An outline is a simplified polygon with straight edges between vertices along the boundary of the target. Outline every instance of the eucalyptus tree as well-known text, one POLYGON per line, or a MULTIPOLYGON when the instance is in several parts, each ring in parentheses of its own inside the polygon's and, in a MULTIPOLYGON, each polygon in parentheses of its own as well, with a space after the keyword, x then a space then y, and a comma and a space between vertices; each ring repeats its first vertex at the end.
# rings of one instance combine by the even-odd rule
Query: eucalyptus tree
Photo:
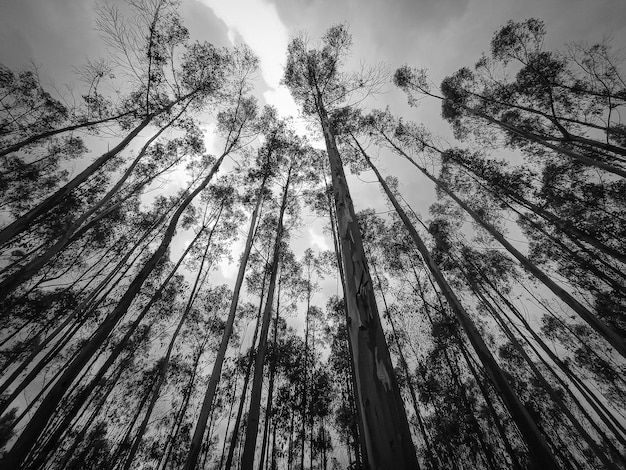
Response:
POLYGON ((549 468, 559 468, 556 461, 531 415, 524 406, 507 380, 506 376, 493 356, 475 324, 446 278, 410 219, 355 134, 359 133, 359 117, 357 112, 354 116, 349 110, 336 117, 335 128, 345 140, 347 145, 352 146, 352 153, 356 153, 356 157, 365 163, 359 167, 372 170, 375 174, 387 197, 409 233, 427 268, 446 300, 466 334, 471 344, 493 382, 503 398, 511 415, 516 423, 526 442, 536 463, 549 468))
MULTIPOLYGON (((261 316, 263 312, 264 302, 267 292, 266 286, 270 276, 269 262, 273 248, 273 241, 275 236, 276 226, 273 214, 270 210, 259 222, 255 236, 258 245, 257 252, 251 254, 249 259, 250 271, 246 279, 248 292, 256 295, 258 292, 259 302, 257 307, 248 303, 249 310, 256 311, 254 333, 247 354, 239 357, 239 366, 245 370, 243 384, 228 451, 224 465, 226 470, 232 468, 236 449, 239 442, 241 427, 249 384, 252 374, 254 359, 254 351, 258 338, 261 325, 261 316)), ((223 457, 220 461, 220 467, 223 460, 223 457)))
MULTIPOLYGON (((487 90, 479 90, 473 73, 467 68, 463 68, 453 75, 444 79, 441 85, 441 96, 431 89, 425 71, 405 66, 398 69, 394 76, 394 83, 408 94, 410 104, 417 105, 416 95, 429 96, 442 101, 442 114, 454 127, 459 138, 468 133, 464 125, 473 121, 488 122, 505 133, 507 145, 523 149, 529 154, 548 158, 552 152, 569 158, 584 165, 597 168, 617 176, 626 177, 626 171, 621 163, 626 152, 624 147, 585 137, 584 132, 590 129, 579 129, 580 124, 585 124, 585 118, 573 114, 579 109, 585 109, 585 104, 576 101, 581 95, 583 101, 589 97, 575 91, 577 79, 571 79, 565 64, 554 56, 541 51, 543 31, 543 24, 537 20, 529 20, 522 24, 511 22, 495 35, 492 41, 492 53, 495 59, 507 64, 514 57, 522 63, 522 69, 517 75, 517 83, 497 85, 493 95, 487 90), (553 85, 567 79, 568 84, 560 88, 557 101, 553 85), (524 105, 526 98, 532 101, 528 107, 524 105)), ((610 90, 605 98, 613 97, 615 101, 607 106, 613 111, 615 106, 623 106, 622 90, 610 90)), ((600 106, 599 115, 610 114, 599 101, 591 108, 600 106)), ((488 66, 489 60, 484 57, 477 64, 479 69, 488 66)), ((614 82, 619 83, 619 73, 616 68, 614 82)), ((480 125, 472 127, 481 133, 480 125)))
POLYGON ((268 346, 267 359, 269 363, 268 380, 261 449, 257 468, 261 469, 276 461, 276 416, 275 408, 281 406, 276 401, 276 388, 284 372, 280 369, 287 364, 293 364, 295 359, 299 367, 301 363, 300 357, 295 358, 292 356, 296 350, 291 348, 294 333, 292 329, 287 327, 286 318, 297 312, 297 304, 302 296, 301 288, 302 266, 296 259, 294 254, 285 247, 281 250, 280 259, 280 270, 278 276, 276 292, 276 303, 272 329, 272 339, 268 346))
POLYGON ((205 245, 198 254, 199 265, 193 269, 196 272, 192 287, 188 295, 188 299, 182 312, 176 328, 172 334, 165 355, 158 362, 158 369, 157 378, 152 391, 152 396, 125 461, 124 468, 128 469, 133 464, 133 460, 138 449, 160 395, 161 390, 165 384, 169 366, 176 342, 184 327, 188 323, 194 304, 204 285, 213 265, 219 261, 220 254, 216 247, 218 243, 217 237, 226 238, 232 233, 233 222, 224 228, 224 220, 233 217, 234 193, 234 188, 228 184, 219 186, 215 185, 208 187, 210 194, 205 197, 207 199, 201 224, 203 226, 212 225, 211 229, 207 231, 207 238, 200 243, 205 245))
MULTIPOLYGON (((613 52, 607 40, 590 46, 572 44, 566 52, 544 50, 546 32, 544 23, 540 20, 532 18, 521 22, 509 21, 492 36, 490 54, 482 56, 475 66, 476 74, 465 68, 443 81, 442 88, 453 106, 457 97, 475 109, 481 109, 491 116, 549 141, 584 153, 597 160, 620 165, 626 155, 623 140, 626 134, 617 117, 626 104, 624 78, 619 66, 619 58, 613 52), (509 68, 516 71, 514 80, 506 78, 509 68)), ((449 119, 462 126, 462 116, 449 119)))
MULTIPOLYGON (((469 204, 461 199, 442 181, 430 173, 427 169, 408 154, 415 143, 410 140, 402 140, 394 130, 398 127, 396 122, 383 119, 377 119, 375 115, 370 122, 379 142, 394 152, 406 159, 424 175, 435 184, 437 188, 446 194, 468 214, 477 224, 483 228, 495 239, 516 259, 560 299, 572 309, 617 351, 623 356, 626 356, 626 343, 616 332, 607 327, 598 317, 547 274, 533 263, 510 242, 488 221, 483 218, 480 213, 471 208, 469 204)), ((416 147, 420 152, 426 149, 418 143, 416 147)))
POLYGON ((397 241, 390 242, 394 237, 382 218, 376 215, 373 210, 365 210, 358 213, 359 225, 364 238, 365 248, 374 274, 375 286, 379 291, 384 307, 384 316, 391 328, 391 339, 399 365, 395 367, 402 372, 400 383, 401 388, 408 389, 421 436, 424 443, 427 467, 435 465, 436 459, 429 436, 425 427, 417 392, 401 339, 403 332, 399 327, 395 318, 398 311, 397 306, 387 301, 391 298, 390 283, 385 276, 384 269, 384 260, 387 254, 382 246, 392 243, 400 245, 397 241))
POLYGON ((352 373, 351 359, 347 329, 345 318, 345 309, 342 299, 333 296, 328 299, 326 307, 327 315, 327 327, 324 332, 327 337, 327 342, 329 346, 329 353, 328 364, 336 379, 334 386, 340 397, 334 405, 334 426, 339 435, 345 442, 350 465, 358 470, 363 468, 361 454, 356 398, 352 381, 350 377, 352 373))
POLYGON ((268 346, 268 338, 270 319, 278 276, 281 250, 287 234, 284 217, 289 207, 291 219, 297 219, 299 208, 295 196, 303 185, 307 184, 314 175, 310 170, 308 162, 310 148, 306 141, 294 135, 293 131, 288 130, 285 148, 281 164, 282 181, 281 188, 282 192, 281 201, 276 224, 276 233, 269 265, 270 273, 267 297, 261 321, 261 327, 254 365, 254 373, 242 460, 242 469, 252 470, 255 459, 256 443, 258 431, 264 367, 268 346))
POLYGON ((182 158, 201 154, 203 147, 197 127, 191 123, 186 124, 186 136, 168 140, 165 144, 160 142, 151 149, 151 144, 182 115, 182 111, 166 124, 153 136, 143 146, 134 160, 114 186, 95 204, 69 225, 55 243, 45 248, 43 252, 27 262, 23 259, 18 270, 6 276, 0 283, 0 287, 6 295, 18 286, 26 282, 60 253, 68 248, 71 244, 81 240, 87 232, 100 234, 110 232, 101 228, 102 224, 116 217, 127 204, 164 173, 181 162, 182 158), (124 187, 124 183, 132 176, 134 176, 130 184, 124 187), (106 208, 106 202, 113 200, 112 204, 106 208))
MULTIPOLYGON (((469 200, 482 194, 490 198, 491 204, 511 211, 518 216, 518 222, 528 237, 530 242, 529 259, 548 268, 555 263, 558 267, 558 273, 567 278, 571 284, 590 292, 597 300, 596 314, 614 331, 621 331, 619 316, 615 314, 623 300, 623 287, 625 278, 623 274, 624 248, 622 240, 624 210, 619 208, 621 196, 611 196, 602 183, 595 183, 578 176, 562 190, 556 186, 555 179, 548 185, 548 178, 540 179, 541 189, 536 188, 538 178, 529 167, 509 169, 506 163, 466 149, 451 148, 446 150, 441 149, 427 131, 420 126, 399 120, 396 124, 395 131, 386 133, 397 141, 416 149, 440 156, 442 168, 441 178, 458 194, 467 194, 464 200, 469 200), (588 194, 594 194, 593 203, 588 194)), ((377 114, 382 123, 386 118, 384 114, 377 114)))
POLYGON ((257 228, 257 220, 269 186, 276 175, 277 170, 276 166, 281 159, 288 143, 287 128, 285 123, 279 120, 274 109, 267 106, 259 117, 258 122, 258 130, 264 134, 267 139, 266 143, 259 149, 257 160, 257 168, 253 168, 249 174, 249 179, 253 181, 260 180, 260 184, 256 192, 256 203, 252 213, 244 250, 241 258, 225 329, 213 367, 210 379, 205 393, 201 410, 195 428, 193 438, 185 466, 188 470, 195 468, 205 430, 206 425, 221 374, 221 369, 225 359, 229 342, 233 329, 240 294, 251 250, 253 245, 255 232, 257 228))
MULTIPOLYGON (((103 314, 102 306, 110 299, 115 299, 122 287, 127 285, 128 278, 141 262, 150 246, 160 234, 163 225, 176 207, 184 198, 185 190, 169 198, 161 197, 156 199, 148 211, 135 214, 121 227, 115 227, 121 234, 111 256, 104 256, 104 265, 89 281, 83 282, 78 275, 78 284, 70 284, 70 288, 50 290, 44 287, 31 291, 26 295, 5 301, 4 305, 13 314, 5 320, 6 332, 15 327, 15 332, 27 337, 18 341, 9 342, 10 347, 3 351, 3 355, 18 348, 25 348, 29 355, 18 364, 11 364, 13 371, 11 375, 6 377, 0 389, 2 393, 14 384, 13 391, 0 408, 2 412, 48 365, 61 352, 75 337, 78 333, 90 331, 97 316, 103 314), (26 318, 31 319, 25 324, 34 323, 33 332, 13 326, 26 318), (66 309, 57 312, 56 305, 65 300, 66 309), (27 375, 15 386, 16 380, 28 370, 27 375), (49 304, 41 302, 42 297, 50 300, 49 304), (89 287, 94 280, 98 281, 94 287, 89 287), (45 356, 38 357, 45 351, 45 356)), ((174 274, 175 269, 152 297, 138 318, 145 316, 151 306, 160 299, 160 294, 174 274)), ((158 264, 151 276, 159 275, 160 269, 158 264)), ((96 254, 103 256, 99 249, 96 254)), ((141 294, 151 294, 147 290, 141 294)), ((99 265, 99 260, 93 264, 99 265)))
MULTIPOLYGON (((622 271, 623 261, 623 243, 612 234, 621 231, 620 211, 616 204, 611 214, 594 208, 596 204, 564 196, 556 200, 550 197, 535 202, 531 199, 534 187, 522 169, 507 170, 505 162, 488 159, 456 148, 441 153, 443 166, 442 175, 448 185, 467 201, 479 193, 487 194, 494 205, 498 205, 518 216, 518 222, 529 242, 528 258, 545 269, 556 268, 556 272, 567 280, 569 284, 578 289, 589 293, 594 300, 595 314, 612 330, 620 334, 624 333, 624 326, 618 312, 624 303, 624 288, 626 280, 622 271), (556 211, 551 212, 551 205, 556 211), (522 212, 526 207, 529 212, 522 212)), ((601 195, 607 193, 594 186, 593 182, 582 183, 593 193, 597 194, 596 203, 611 208, 611 199, 601 195)))
POLYGON ((306 420, 307 412, 312 423, 313 416, 310 412, 310 407, 307 403, 309 392, 308 374, 309 356, 315 358, 315 350, 313 346, 310 346, 310 331, 312 328, 313 317, 318 315, 319 309, 311 304, 314 293, 318 290, 318 281, 322 274, 322 263, 320 258, 315 256, 314 252, 309 247, 305 252, 301 263, 304 271, 303 286, 306 298, 304 334, 304 349, 303 354, 304 358, 302 384, 301 399, 301 442, 300 467, 304 468, 306 425, 306 420))
POLYGON ((311 49, 305 37, 294 38, 289 45, 284 80, 297 102, 301 104, 306 115, 317 117, 322 130, 329 160, 344 273, 348 326, 353 358, 359 413, 363 424, 367 466, 374 468, 414 468, 418 465, 405 411, 382 329, 361 237, 329 115, 335 110, 357 98, 356 94, 360 92, 362 98, 382 83, 382 74, 373 69, 364 74, 350 75, 340 71, 351 43, 351 38, 345 25, 336 25, 327 31, 317 49, 311 49))
MULTIPOLYGON (((123 132, 129 131, 117 145, 97 158, 76 176, 40 201, 34 201, 25 213, 16 213, 13 221, 0 232, 0 244, 4 245, 44 220, 46 215, 72 198, 78 188, 99 172, 109 162, 115 158, 145 129, 154 123, 159 127, 166 125, 171 118, 184 111, 200 111, 218 98, 221 93, 227 92, 225 85, 233 59, 226 50, 221 50, 207 43, 188 44, 188 31, 182 24, 173 2, 169 0, 160 0, 151 2, 133 2, 134 18, 125 19, 116 6, 109 6, 102 9, 100 26, 119 63, 123 65, 127 83, 135 86, 123 100, 123 106, 135 109, 134 113, 125 116, 118 122, 123 132), (166 34, 156 34, 164 30, 166 34)), ((80 216, 80 211, 74 216, 72 211, 64 214, 67 218, 66 223, 72 226, 80 216)), ((87 210, 92 211, 103 206, 107 200, 87 210)))
POLYGON ((248 77, 255 65, 255 58, 244 52, 236 64, 237 79, 234 85, 235 90, 234 103, 218 115, 218 129, 225 137, 224 149, 210 171, 197 186, 181 203, 171 218, 163 237, 155 252, 151 255, 115 306, 108 314, 87 343, 82 346, 79 353, 47 394, 18 439, 2 461, 7 465, 17 467, 24 461, 65 392, 68 386, 74 381, 93 355, 101 346, 127 311, 151 272, 164 256, 174 236, 179 219, 198 194, 207 186, 225 158, 244 144, 250 123, 256 112, 256 103, 246 96, 248 77))

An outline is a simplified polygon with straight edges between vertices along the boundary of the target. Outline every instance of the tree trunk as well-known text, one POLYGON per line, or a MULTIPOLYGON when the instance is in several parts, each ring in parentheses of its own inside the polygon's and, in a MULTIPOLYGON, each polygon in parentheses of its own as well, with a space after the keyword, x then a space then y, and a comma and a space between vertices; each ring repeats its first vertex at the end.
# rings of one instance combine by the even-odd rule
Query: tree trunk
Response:
MULTIPOLYGON (((125 198, 120 201, 107 210, 102 214, 98 215, 82 229, 86 220, 103 207, 113 198, 120 189, 144 156, 151 144, 182 115, 186 109, 186 105, 177 115, 177 116, 159 129, 144 145, 132 163, 126 170, 118 181, 99 201, 86 211, 64 231, 62 235, 53 246, 49 248, 42 254, 33 259, 18 271, 2 281, 0 284, 0 291, 6 296, 21 284, 27 281, 33 276, 49 261, 55 256, 67 247, 79 237, 74 236, 80 228, 80 235, 85 233, 94 223, 110 212, 110 209, 115 209, 124 202, 125 198)), ((147 184, 151 180, 146 180, 143 185, 147 184)), ((134 193, 130 193, 128 197, 134 193)))
POLYGON ((261 315, 263 308, 263 301, 267 276, 264 274, 261 290, 260 300, 258 309, 255 329, 252 342, 249 351, 249 358, 247 362, 245 377, 234 427, 232 433, 231 440, 225 466, 225 470, 230 470, 232 465, 239 438, 239 434, 243 413, 249 380, 251 376, 252 366, 254 358, 254 349, 256 344, 261 322, 261 315))
MULTIPOLYGON (((350 365, 349 384, 347 384, 347 392, 349 396, 348 402, 354 415, 353 422, 354 426, 351 426, 351 432, 353 439, 352 445, 355 456, 355 470, 361 470, 363 466, 361 459, 361 455, 363 455, 363 460, 366 461, 366 454, 364 438, 363 421, 359 415, 359 408, 355 406, 356 396, 354 392, 357 388, 356 383, 356 376, 354 370, 354 361, 348 361, 350 365)), ((341 284, 344 303, 346 298, 346 278, 343 270, 341 248, 338 236, 338 230, 336 224, 337 219, 334 214, 332 197, 327 191, 327 198, 329 217, 337 266, 341 284)), ((351 338, 349 334, 346 334, 346 339, 350 356, 353 357, 351 338)), ((346 308, 344 308, 346 325, 349 323, 349 316, 346 308)), ((326 179, 326 171, 324 171, 324 183, 325 189, 329 186, 326 179)))
POLYGON ((281 283, 279 279, 278 284, 278 288, 276 312, 273 328, 273 341, 274 353, 271 360, 267 399, 266 404, 265 420, 264 424, 263 441, 258 469, 262 470, 266 455, 266 450, 269 438, 268 433, 271 421, 272 415, 273 391, 274 387, 276 363, 276 346, 278 342, 278 325, 280 310, 280 303, 281 283))
POLYGON ((385 310, 386 315, 392 330, 393 339, 397 348, 401 366, 406 378, 406 381, 414 408, 419 427, 426 449, 426 453, 429 463, 426 468, 430 468, 433 463, 437 462, 437 458, 432 448, 428 434, 421 416, 419 404, 416 391, 413 383, 413 379, 408 368, 408 364, 400 343, 394 320, 388 307, 381 280, 378 273, 376 264, 369 255, 371 262, 373 272, 377 282, 385 310))
MULTIPOLYGON (((93 295, 91 295, 80 304, 66 319, 59 327, 35 348, 27 360, 4 382, 0 388, 0 396, 28 365, 65 327, 74 318, 80 315, 86 308, 93 295)), ((21 391, 38 375, 54 356, 54 354, 47 354, 18 386, 7 399, 0 406, 0 415, 2 415, 11 402, 15 400, 21 391)), ((180 264, 191 248, 204 228, 204 226, 196 236, 185 251, 167 279, 161 285, 144 309, 131 329, 127 334, 127 338, 121 342, 127 342, 134 330, 153 304, 159 299, 161 293, 165 288, 173 276, 180 264)), ((129 250, 124 257, 104 280, 100 283, 100 287, 94 291, 95 293, 108 282, 130 257, 132 253, 150 233, 150 228, 135 244, 133 249, 129 250)), ((69 340, 70 335, 64 339, 69 340)))
POLYGON ((368 164, 375 173, 380 183, 416 245, 423 259, 467 335, 469 340, 494 384, 501 394, 512 417, 516 423, 524 439, 535 462, 543 468, 551 468, 558 469, 559 465, 545 441, 536 424, 526 409, 522 404, 486 345, 474 323, 443 276, 438 266, 430 255, 426 246, 386 183, 356 139, 354 140, 368 164))
POLYGON ((504 332, 506 336, 514 347, 523 358, 543 388, 569 420, 603 465, 606 469, 618 470, 617 466, 610 462, 607 457, 601 450, 593 438, 588 433, 548 382, 531 359, 504 320, 498 313, 496 309, 481 291, 475 279, 468 273, 462 269, 465 278, 472 289, 485 306, 496 322, 504 332))
POLYGON ((227 319, 221 341, 203 400, 202 408, 198 417, 185 464, 184 470, 195 470, 197 461, 209 414, 212 407, 215 394, 220 377, 228 346, 229 341, 233 331, 234 324, 239 297, 244 278, 247 265, 253 243, 256 224, 262 202, 267 178, 267 173, 263 178, 259 191, 255 208, 252 214, 244 251, 242 255, 227 319))
POLYGON ((151 416, 165 381, 175 343, 179 335, 190 312, 199 290, 203 282, 202 273, 209 251, 213 234, 218 224, 223 208, 222 202, 216 220, 208 238, 194 282, 185 309, 182 314, 176 329, 171 337, 166 354, 160 363, 157 382, 149 405, 132 446, 126 459, 123 469, 129 470, 146 430, 151 416))
POLYGON ((321 93, 317 90, 315 102, 323 131, 330 165, 346 285, 346 306, 349 318, 347 329, 351 338, 354 367, 357 387, 356 396, 362 422, 367 461, 366 465, 371 469, 415 469, 418 464, 402 399, 392 366, 388 348, 381 325, 377 306, 363 248, 363 244, 342 164, 321 93))
POLYGON ((177 104, 192 96, 194 92, 189 94, 178 99, 159 111, 148 115, 115 147, 102 155, 78 175, 54 193, 28 212, 14 221, 0 232, 0 247, 12 239, 32 226, 36 219, 52 210, 64 198, 96 172, 100 168, 120 152, 145 128, 150 124, 155 117, 169 111, 177 104))
POLYGON ((102 345, 127 311, 149 275, 166 252, 174 235, 178 221, 184 211, 192 201, 208 184, 212 177, 216 173, 227 153, 226 151, 216 162, 208 175, 196 189, 186 197, 173 216, 168 226, 164 237, 159 246, 135 278, 117 305, 95 332, 90 341, 82 347, 79 355, 68 367, 65 372, 43 400, 33 417, 26 426, 20 436, 1 462, 8 468, 18 468, 24 460, 68 388, 89 360, 102 345))
MULTIPOLYGON (((301 396, 301 404, 300 408, 301 422, 301 444, 300 469, 304 470, 305 449, 306 433, 306 415, 307 397, 308 355, 309 329, 309 319, 311 295, 310 277, 307 284, 305 324, 304 362, 303 373, 301 396)), ((312 454, 312 449, 309 450, 312 454)))
POLYGON ((494 227, 489 224, 465 203, 461 200, 441 181, 433 176, 424 168, 417 163, 385 136, 388 141, 396 150, 410 162, 468 213, 476 222, 486 230, 512 255, 519 261, 521 265, 536 277, 558 297, 578 314, 590 326, 619 352, 626 359, 626 341, 609 328, 590 311, 567 292, 536 266, 510 243, 494 227))
POLYGON ((107 359, 90 381, 88 385, 81 389, 79 395, 72 402, 72 406, 52 436, 48 439, 49 445, 43 447, 39 454, 39 459, 45 459, 53 444, 60 440, 62 434, 69 426, 74 417, 85 403, 123 351, 127 346, 132 336, 154 304, 160 299, 162 293, 176 273, 182 262, 200 236, 204 229, 203 227, 185 250, 168 276, 162 283, 150 300, 133 322, 126 332, 124 336, 118 343, 107 359))
POLYGON ((260 407, 263 377, 263 369, 267 347, 267 341, 274 294, 279 266, 279 258, 282 238, 284 229, 283 224, 284 215, 287 205, 287 199, 291 177, 292 166, 288 170, 287 180, 284 188, 280 210, 274 250, 272 258, 271 271, 268 289, 268 294, 263 315, 259 343, 255 357, 254 374, 247 422, 245 442, 241 465, 241 470, 253 470, 259 421, 260 407))
POLYGON ((198 365, 204 349, 208 340, 208 334, 196 353, 193 364, 193 370, 184 393, 182 402, 176 414, 166 442, 164 451, 161 457, 159 464, 157 468, 163 470, 167 467, 173 449, 179 434, 189 403, 193 390, 198 372, 198 365))
MULTIPOLYGON (((626 263, 626 256, 622 253, 608 246, 600 240, 574 226, 572 223, 545 209, 534 203, 524 196, 513 191, 508 187, 498 183, 494 183, 487 181, 488 187, 479 182, 479 184, 490 192, 495 196, 501 199, 503 193, 518 204, 528 209, 550 223, 561 231, 565 232, 570 238, 575 237, 614 258, 622 263, 626 263), (495 188, 490 185, 494 184, 495 188)), ((470 165, 465 162, 454 158, 450 158, 453 162, 461 167, 476 178, 482 179, 482 176, 470 165)), ((442 151, 432 146, 428 146, 432 149, 443 155, 442 151)))
POLYGON ((496 428, 504 445, 505 449, 511 460, 512 466, 515 470, 522 470, 520 463, 508 437, 505 429, 494 407, 487 389, 473 363, 465 344, 459 340, 459 347, 464 358, 479 388, 491 415, 496 428))
POLYGON ((115 116, 93 121, 89 121, 60 128, 48 131, 35 135, 29 137, 7 147, 1 150, 0 151, 0 157, 16 152, 26 146, 61 133, 69 132, 84 128, 91 127, 125 117, 136 112, 136 110, 130 110, 115 116))

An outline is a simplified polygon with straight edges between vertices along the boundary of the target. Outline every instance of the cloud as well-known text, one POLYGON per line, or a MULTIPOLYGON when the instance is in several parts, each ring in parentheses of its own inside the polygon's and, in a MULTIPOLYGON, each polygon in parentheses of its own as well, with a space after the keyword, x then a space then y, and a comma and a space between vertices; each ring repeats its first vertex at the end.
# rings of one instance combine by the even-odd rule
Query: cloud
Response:
POLYGON ((274 90, 278 88, 282 74, 283 64, 289 40, 288 28, 281 21, 274 5, 260 0, 199 0, 211 9, 215 15, 225 23, 229 30, 228 36, 233 44, 237 33, 259 58, 262 77, 268 86, 274 90))
POLYGON ((310 246, 317 246, 321 251, 329 250, 329 246, 325 237, 314 232, 313 229, 309 228, 308 230, 310 238, 310 246))
POLYGON ((279 114, 283 117, 294 116, 298 116, 299 108, 294 101, 288 89, 284 86, 278 86, 277 88, 271 89, 263 93, 263 96, 266 102, 274 106, 279 110, 279 114))

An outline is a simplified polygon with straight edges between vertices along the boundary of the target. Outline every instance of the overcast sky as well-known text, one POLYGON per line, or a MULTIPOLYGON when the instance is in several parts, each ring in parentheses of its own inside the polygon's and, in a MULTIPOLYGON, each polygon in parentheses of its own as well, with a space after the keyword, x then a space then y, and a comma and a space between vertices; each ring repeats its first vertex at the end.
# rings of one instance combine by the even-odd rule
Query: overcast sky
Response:
MULTIPOLYGON (((472 66, 489 45, 492 34, 509 19, 521 21, 533 16, 544 20, 547 28, 546 49, 561 48, 565 43, 575 41, 596 42, 607 36, 612 37, 614 48, 623 50, 626 46, 626 0, 347 0, 182 0, 181 12, 193 40, 207 40, 221 47, 246 42, 261 59, 261 80, 256 87, 260 101, 275 104, 283 115, 297 115, 297 108, 284 88, 279 85, 288 42, 291 35, 305 30, 316 41, 331 24, 348 21, 353 38, 352 64, 385 62, 391 69, 406 64, 428 69, 435 84, 462 66, 472 66)), ((0 61, 11 68, 27 66, 30 61, 37 63, 45 83, 54 82, 59 89, 73 80, 72 69, 88 58, 96 59, 107 54, 95 28, 95 8, 100 0, 3 0, 0 4, 0 61)), ((439 102, 426 102, 418 109, 408 109, 404 95, 390 85, 387 93, 378 97, 375 106, 391 106, 393 111, 422 122, 437 133, 450 134, 448 126, 439 118, 439 102)), ((405 164, 393 158, 381 163, 382 173, 400 175, 403 193, 418 211, 426 215, 428 206, 433 200, 433 191, 405 164)), ((382 211, 386 206, 376 186, 351 178, 351 191, 358 210, 371 206, 382 211)), ((301 246, 326 247, 318 226, 312 225, 301 234, 301 246)), ((373 180, 365 174, 362 179, 373 180)))

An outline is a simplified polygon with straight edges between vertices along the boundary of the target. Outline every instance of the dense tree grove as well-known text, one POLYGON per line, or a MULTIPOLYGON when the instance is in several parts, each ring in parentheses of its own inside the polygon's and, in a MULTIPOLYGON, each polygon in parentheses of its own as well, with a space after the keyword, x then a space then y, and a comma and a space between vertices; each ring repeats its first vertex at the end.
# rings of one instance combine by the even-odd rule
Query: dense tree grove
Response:
POLYGON ((352 38, 345 24, 333 25, 318 42, 300 34, 289 42, 283 78, 311 131, 306 138, 273 107, 259 105, 253 94, 259 61, 247 47, 222 48, 192 41, 173 0, 148 0, 101 6, 96 24, 111 55, 76 68, 85 86, 71 108, 43 84, 36 70, 12 70, 0 64, 0 254, 0 467, 8 469, 302 469, 626 469, 626 126, 619 119, 626 106, 626 82, 610 44, 571 45, 560 51, 544 49, 545 25, 536 19, 502 25, 475 66, 454 71, 436 88, 423 69, 401 64, 394 73, 379 65, 349 71, 347 64, 352 38), (368 106, 370 96, 384 89, 406 94, 409 106, 436 99, 456 138, 450 143, 409 117, 368 106), (437 198, 424 218, 404 197, 422 186, 403 185, 383 164, 398 160, 411 172, 410 179, 435 188, 437 198), (349 186, 359 174, 377 188, 388 210, 377 211, 352 198, 349 186), (303 229, 311 219, 323 221, 330 251, 303 245, 303 229), (207 121, 219 151, 209 154, 204 135, 207 121), (226 266, 234 266, 232 279, 221 275, 226 266))

